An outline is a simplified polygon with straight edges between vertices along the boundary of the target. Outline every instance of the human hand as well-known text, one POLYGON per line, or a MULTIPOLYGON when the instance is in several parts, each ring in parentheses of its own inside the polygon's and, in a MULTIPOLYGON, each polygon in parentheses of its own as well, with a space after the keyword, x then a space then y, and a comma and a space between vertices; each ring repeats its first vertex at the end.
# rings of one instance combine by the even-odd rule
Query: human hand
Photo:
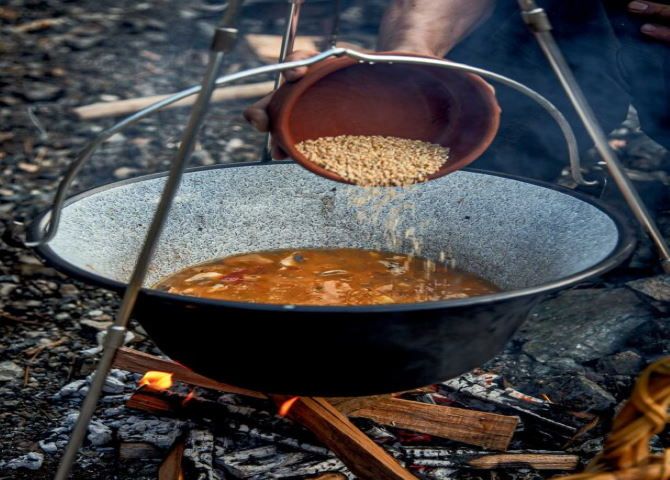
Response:
POLYGON ((670 44, 670 5, 647 1, 636 0, 628 3, 628 10, 633 14, 640 16, 647 22, 642 25, 641 32, 645 35, 665 43, 670 44))
MULTIPOLYGON (((254 126, 259 132, 267 132, 270 128, 270 120, 267 112, 267 108, 272 98, 272 93, 245 109, 243 114, 246 120, 254 126)), ((300 67, 283 72, 284 79, 288 82, 295 82, 304 76, 307 71, 307 67, 300 67)), ((294 61, 306 59, 317 54, 319 52, 306 50, 298 50, 287 56, 286 61, 294 61)), ((271 154, 272 158, 279 160, 287 157, 286 153, 278 146, 275 139, 271 137, 271 154)))

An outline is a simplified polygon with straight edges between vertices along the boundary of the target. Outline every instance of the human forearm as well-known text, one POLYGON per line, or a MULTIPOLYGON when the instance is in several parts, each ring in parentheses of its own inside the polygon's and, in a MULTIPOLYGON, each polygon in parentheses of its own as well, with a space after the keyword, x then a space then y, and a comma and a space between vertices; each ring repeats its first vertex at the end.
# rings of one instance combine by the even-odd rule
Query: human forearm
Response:
POLYGON ((446 54, 485 19, 491 11, 496 0, 393 0, 382 21, 379 34, 378 49, 385 51, 391 50, 412 52, 442 57, 446 54))

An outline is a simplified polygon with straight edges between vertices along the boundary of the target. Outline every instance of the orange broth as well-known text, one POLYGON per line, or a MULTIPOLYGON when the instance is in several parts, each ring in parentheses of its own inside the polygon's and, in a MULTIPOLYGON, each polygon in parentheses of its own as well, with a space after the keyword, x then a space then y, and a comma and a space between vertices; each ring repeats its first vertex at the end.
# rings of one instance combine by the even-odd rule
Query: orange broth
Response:
POLYGON ((189 267, 160 281, 155 288, 177 294, 241 302, 302 305, 364 305, 425 302, 488 294, 500 291, 495 285, 477 276, 420 257, 361 249, 340 248, 336 249, 300 249, 265 251, 232 256, 189 267))

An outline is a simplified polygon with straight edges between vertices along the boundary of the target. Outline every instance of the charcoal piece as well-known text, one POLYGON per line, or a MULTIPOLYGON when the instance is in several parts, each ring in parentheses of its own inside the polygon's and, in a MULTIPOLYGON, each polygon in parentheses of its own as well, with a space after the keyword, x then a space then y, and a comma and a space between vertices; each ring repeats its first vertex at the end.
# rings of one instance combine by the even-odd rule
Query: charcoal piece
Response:
POLYGON ((196 480, 222 480, 224 477, 215 469, 213 461, 214 445, 214 439, 213 435, 209 430, 201 429, 192 429, 188 434, 186 439, 183 457, 184 478, 196 480))

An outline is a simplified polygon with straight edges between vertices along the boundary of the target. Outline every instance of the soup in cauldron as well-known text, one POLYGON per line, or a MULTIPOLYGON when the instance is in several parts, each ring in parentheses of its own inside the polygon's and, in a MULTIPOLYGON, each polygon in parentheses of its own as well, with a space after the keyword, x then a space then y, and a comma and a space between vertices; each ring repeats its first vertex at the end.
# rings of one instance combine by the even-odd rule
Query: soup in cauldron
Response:
POLYGON ((445 264, 414 256, 379 251, 345 248, 332 249, 300 249, 265 251, 232 256, 189 267, 160 281, 155 288, 178 294, 232 301, 277 304, 308 305, 362 305, 412 303, 468 297, 498 292, 498 288, 491 283, 475 275, 452 268, 445 264))

